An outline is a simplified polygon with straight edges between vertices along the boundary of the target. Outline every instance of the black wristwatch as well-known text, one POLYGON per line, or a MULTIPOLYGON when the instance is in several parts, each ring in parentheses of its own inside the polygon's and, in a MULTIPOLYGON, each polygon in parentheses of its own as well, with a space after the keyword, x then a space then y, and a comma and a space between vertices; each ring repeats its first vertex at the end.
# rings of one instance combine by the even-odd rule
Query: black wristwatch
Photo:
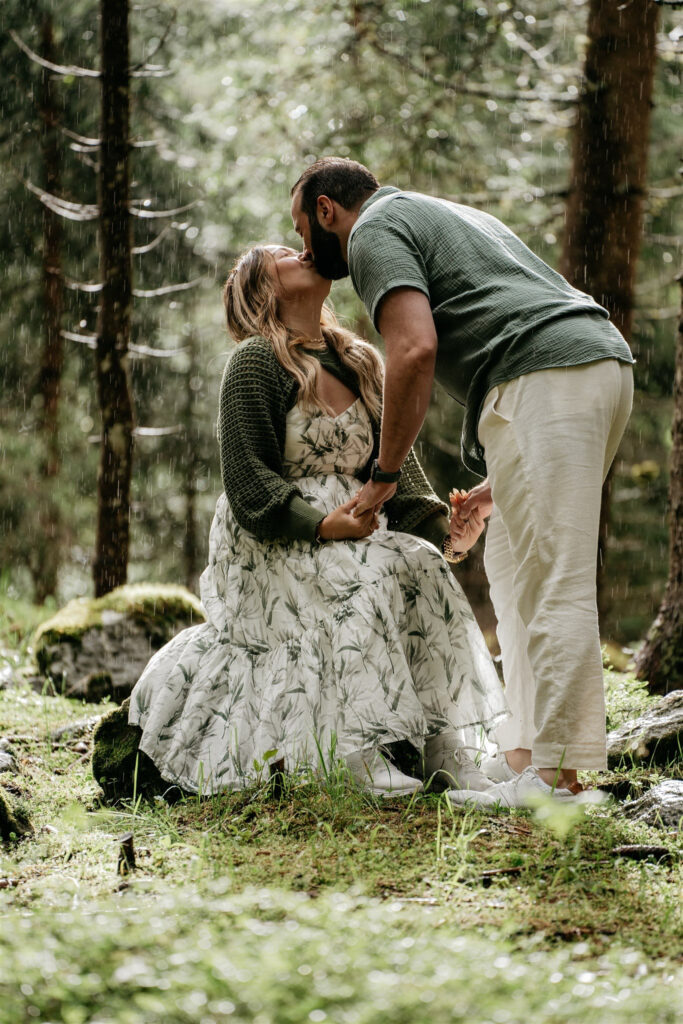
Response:
POLYGON ((400 479, 401 473, 401 469, 394 472, 383 471, 380 467, 377 459, 374 459, 371 467, 370 478, 373 482, 382 483, 396 483, 400 479))

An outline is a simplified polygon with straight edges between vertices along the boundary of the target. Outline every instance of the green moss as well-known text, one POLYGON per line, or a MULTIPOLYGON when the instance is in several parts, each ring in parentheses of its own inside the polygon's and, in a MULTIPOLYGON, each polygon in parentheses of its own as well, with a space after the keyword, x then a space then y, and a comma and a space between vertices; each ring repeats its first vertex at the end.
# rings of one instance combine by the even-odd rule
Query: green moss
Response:
POLYGON ((28 815, 24 808, 10 797, 4 789, 0 787, 0 841, 8 842, 30 833, 32 829, 28 815))
POLYGON ((542 1021, 553 1024, 671 1024, 680 1019, 680 968, 656 966, 617 938, 599 958, 589 958, 577 931, 570 942, 545 950, 523 936, 512 943, 503 936, 464 931, 459 923, 445 920, 441 908, 372 901, 349 893, 320 894, 317 898, 262 888, 237 895, 220 880, 202 890, 193 885, 174 888, 147 905, 137 890, 133 904, 119 900, 53 910, 37 908, 29 914, 9 910, 0 933, 0 1023, 9 1024, 32 1020, 77 1023, 100 1020, 131 1024, 210 1024, 252 1021, 298 1024, 345 1022, 356 1024, 476 1024, 487 1022, 542 1021))
POLYGON ((205 617, 198 598, 183 586, 151 583, 121 586, 100 598, 82 598, 74 599, 38 627, 34 636, 36 652, 40 662, 40 650, 51 643, 67 641, 78 644, 83 633, 90 629, 102 626, 103 612, 112 611, 127 615, 153 632, 180 619, 203 622, 205 617))
POLYGON ((93 739, 92 772, 95 779, 101 787, 108 802, 113 803, 140 795, 148 798, 169 791, 169 784, 162 777, 152 761, 139 747, 142 730, 128 723, 130 699, 126 699, 121 706, 104 715, 94 730, 93 739))
POLYGON ((604 674, 607 723, 607 730, 610 731, 617 728, 625 722, 644 713, 658 699, 649 693, 647 682, 637 679, 633 673, 625 673, 613 670, 606 670, 604 674))

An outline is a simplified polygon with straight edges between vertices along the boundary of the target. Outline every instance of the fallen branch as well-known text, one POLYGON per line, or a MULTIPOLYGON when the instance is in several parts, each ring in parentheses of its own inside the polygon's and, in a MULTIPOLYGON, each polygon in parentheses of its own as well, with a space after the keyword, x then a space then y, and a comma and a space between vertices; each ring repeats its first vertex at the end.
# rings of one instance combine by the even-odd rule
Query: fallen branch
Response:
POLYGON ((643 860, 651 858, 655 858, 660 862, 669 863, 672 859, 672 852, 667 848, 663 846, 634 844, 615 847, 612 851, 613 856, 636 860, 643 860))

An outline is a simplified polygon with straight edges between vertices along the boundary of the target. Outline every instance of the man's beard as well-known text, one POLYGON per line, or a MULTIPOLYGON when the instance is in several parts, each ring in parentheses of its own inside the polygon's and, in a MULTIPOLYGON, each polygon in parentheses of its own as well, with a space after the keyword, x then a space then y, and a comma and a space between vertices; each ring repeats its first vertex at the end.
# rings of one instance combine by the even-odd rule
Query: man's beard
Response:
POLYGON ((333 233, 325 231, 318 222, 309 220, 311 243, 311 250, 315 267, 318 273, 323 277, 329 280, 337 280, 348 276, 349 272, 348 266, 343 257, 340 241, 333 233))

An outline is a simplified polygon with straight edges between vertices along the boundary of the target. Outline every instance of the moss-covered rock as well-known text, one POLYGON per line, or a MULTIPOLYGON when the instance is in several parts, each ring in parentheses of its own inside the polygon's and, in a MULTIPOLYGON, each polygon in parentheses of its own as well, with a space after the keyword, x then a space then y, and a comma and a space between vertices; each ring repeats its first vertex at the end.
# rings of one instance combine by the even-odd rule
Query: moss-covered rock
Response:
POLYGON ((123 704, 103 716, 93 733, 92 771, 95 779, 101 787, 107 801, 113 803, 140 795, 147 798, 163 794, 168 800, 181 796, 181 791, 164 780, 151 759, 139 747, 142 730, 128 723, 129 698, 123 704))
POLYGON ((2 787, 0 787, 0 840, 4 843, 18 839, 31 832, 32 828, 28 814, 23 806, 13 799, 9 793, 2 787))
POLYGON ((40 625, 33 638, 36 658, 42 676, 64 695, 96 702, 109 695, 119 703, 128 696, 151 655, 183 628, 203 622, 205 617, 198 599, 184 587, 158 584, 125 585, 98 599, 81 598, 71 601, 55 615, 40 625))
POLYGON ((653 701, 642 714, 626 721, 617 728, 608 733, 607 740, 608 765, 614 767, 625 761, 666 766, 670 761, 680 761, 683 748, 683 690, 677 690, 658 700, 653 701))

